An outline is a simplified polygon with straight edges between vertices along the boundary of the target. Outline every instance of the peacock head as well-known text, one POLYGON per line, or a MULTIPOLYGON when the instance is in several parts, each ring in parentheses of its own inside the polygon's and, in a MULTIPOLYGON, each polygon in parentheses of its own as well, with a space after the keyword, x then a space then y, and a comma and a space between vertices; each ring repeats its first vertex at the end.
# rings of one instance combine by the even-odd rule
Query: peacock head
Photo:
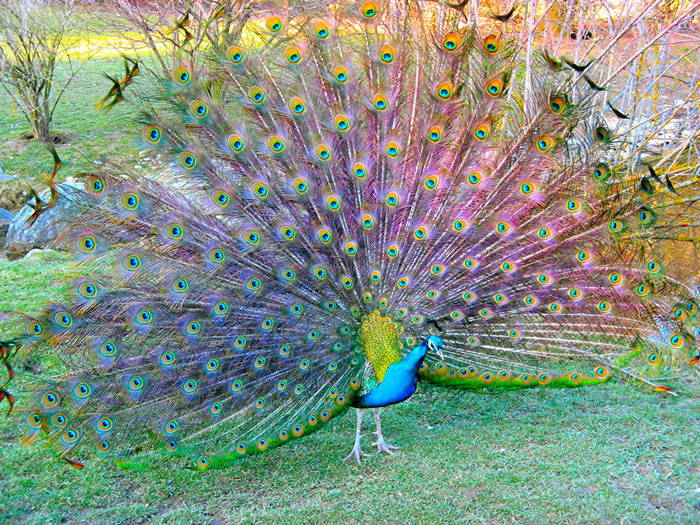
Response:
POLYGON ((444 354, 442 350, 443 344, 442 339, 438 336, 433 334, 428 337, 425 341, 426 346, 427 346, 429 351, 436 353, 440 359, 440 360, 444 360, 444 354))

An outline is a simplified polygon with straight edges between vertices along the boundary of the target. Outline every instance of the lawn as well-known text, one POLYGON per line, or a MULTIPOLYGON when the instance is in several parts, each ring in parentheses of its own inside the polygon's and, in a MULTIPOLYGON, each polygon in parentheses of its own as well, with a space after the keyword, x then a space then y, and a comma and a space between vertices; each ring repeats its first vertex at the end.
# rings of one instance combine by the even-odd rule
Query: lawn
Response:
MULTIPOLYGON (((697 436, 700 419, 697 386, 678 399, 645 393, 628 384, 614 383, 592 389, 525 391, 486 396, 425 386, 409 401, 384 411, 384 431, 390 441, 404 448, 394 457, 372 455, 361 467, 341 461, 349 451, 354 430, 354 414, 345 415, 322 430, 293 444, 245 459, 228 469, 197 473, 171 461, 144 475, 126 472, 109 465, 88 465, 82 472, 71 468, 40 446, 24 448, 17 441, 22 418, 0 416, 1 523, 309 523, 542 524, 555 523, 688 525, 700 517, 700 441, 697 436)), ((108 113, 96 112, 93 105, 110 84, 100 73, 122 69, 119 57, 89 60, 56 115, 56 130, 68 140, 58 151, 67 163, 63 176, 85 169, 92 155, 131 155, 136 127, 128 122, 131 109, 124 103, 108 113)), ((35 314, 45 302, 66 295, 65 281, 75 274, 66 255, 47 253, 16 262, 0 262, 0 312, 21 311, 35 314)), ((2 169, 27 181, 50 166, 50 158, 40 146, 17 138, 25 129, 21 115, 6 111, 0 112, 0 143, 3 147, 2 169)), ((14 334, 18 328, 0 317, 0 337, 14 334)), ((0 107, 11 108, 6 98, 0 95, 0 107)), ((11 187, 0 185, 1 193, 11 187)))
MULTIPOLYGON (((488 396, 424 386, 410 401, 384 411, 384 429, 388 439, 404 448, 395 456, 371 456, 360 467, 341 461, 350 448, 354 429, 354 414, 345 415, 315 434, 262 455, 247 458, 231 468, 197 473, 171 461, 145 474, 128 473, 108 464, 88 465, 84 471, 74 470, 40 445, 25 449, 18 442, 21 417, 0 417, 0 454, 3 500, 0 510, 0 523, 393 523, 536 524, 555 523, 688 525, 700 515, 700 446, 696 436, 700 418, 698 397, 691 392, 677 399, 644 393, 628 383, 586 389, 527 391, 488 396)), ((73 274, 65 255, 41 254, 22 261, 0 263, 0 311, 19 309, 32 313, 45 301, 65 294, 66 288, 57 284, 73 274)), ((7 335, 17 328, 6 323, 0 333, 7 335)), ((369 452, 370 435, 364 445, 369 452)))

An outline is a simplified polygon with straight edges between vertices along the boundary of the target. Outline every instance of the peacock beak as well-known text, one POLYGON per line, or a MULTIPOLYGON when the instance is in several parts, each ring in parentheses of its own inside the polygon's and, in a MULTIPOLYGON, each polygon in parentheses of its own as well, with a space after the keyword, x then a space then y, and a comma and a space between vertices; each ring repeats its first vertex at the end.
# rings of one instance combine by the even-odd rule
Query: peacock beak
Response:
POLYGON ((427 343, 429 350, 435 352, 441 360, 444 360, 444 354, 442 350, 442 346, 441 345, 437 345, 430 337, 427 342, 427 343))

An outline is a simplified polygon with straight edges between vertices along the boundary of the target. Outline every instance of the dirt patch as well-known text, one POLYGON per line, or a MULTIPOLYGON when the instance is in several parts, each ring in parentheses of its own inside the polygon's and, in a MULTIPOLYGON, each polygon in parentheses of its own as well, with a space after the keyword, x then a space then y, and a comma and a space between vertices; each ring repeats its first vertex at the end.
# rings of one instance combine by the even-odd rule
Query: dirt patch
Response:
POLYGON ((17 180, 9 181, 8 182, 0 183, 0 207, 12 212, 14 212, 21 208, 30 196, 28 188, 28 185, 17 180))
MULTIPOLYGON (((68 137, 63 134, 52 134, 47 142, 56 145, 63 145, 69 143, 68 137)), ((31 132, 27 132, 18 136, 18 139, 25 142, 35 140, 35 135, 31 132)))

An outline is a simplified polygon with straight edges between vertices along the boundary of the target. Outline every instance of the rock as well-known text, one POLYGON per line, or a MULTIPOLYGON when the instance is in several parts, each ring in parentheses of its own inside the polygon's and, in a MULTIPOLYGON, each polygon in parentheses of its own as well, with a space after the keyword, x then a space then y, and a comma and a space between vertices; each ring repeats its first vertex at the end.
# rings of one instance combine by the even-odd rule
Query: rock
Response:
POLYGON ((41 258, 47 255, 58 253, 56 250, 50 249, 40 249, 36 248, 29 251, 24 257, 24 259, 41 258))
MULTIPOLYGON (((61 243, 57 244, 56 240, 60 233, 67 229, 73 215, 74 199, 83 192, 83 185, 76 183, 65 183, 57 186, 60 197, 54 206, 41 214, 31 226, 27 221, 32 213, 32 208, 26 205, 18 211, 16 215, 11 219, 5 240, 4 248, 7 253, 8 258, 13 259, 19 258, 34 248, 62 248, 61 243)), ((50 196, 49 189, 39 195, 42 200, 48 201, 50 196)))
POLYGON ((3 182, 15 180, 17 178, 14 176, 10 175, 3 170, 1 166, 0 169, 0 182, 3 182))
POLYGON ((4 245, 5 240, 9 228, 9 224, 12 220, 14 216, 11 212, 8 211, 3 208, 0 208, 0 246, 4 245))
POLYGON ((0 245, 4 245, 5 240, 7 236, 7 234, 9 227, 9 223, 1 224, 0 222, 0 245))
POLYGON ((0 208, 0 225, 5 224, 9 224, 15 216, 10 212, 4 208, 0 208))

